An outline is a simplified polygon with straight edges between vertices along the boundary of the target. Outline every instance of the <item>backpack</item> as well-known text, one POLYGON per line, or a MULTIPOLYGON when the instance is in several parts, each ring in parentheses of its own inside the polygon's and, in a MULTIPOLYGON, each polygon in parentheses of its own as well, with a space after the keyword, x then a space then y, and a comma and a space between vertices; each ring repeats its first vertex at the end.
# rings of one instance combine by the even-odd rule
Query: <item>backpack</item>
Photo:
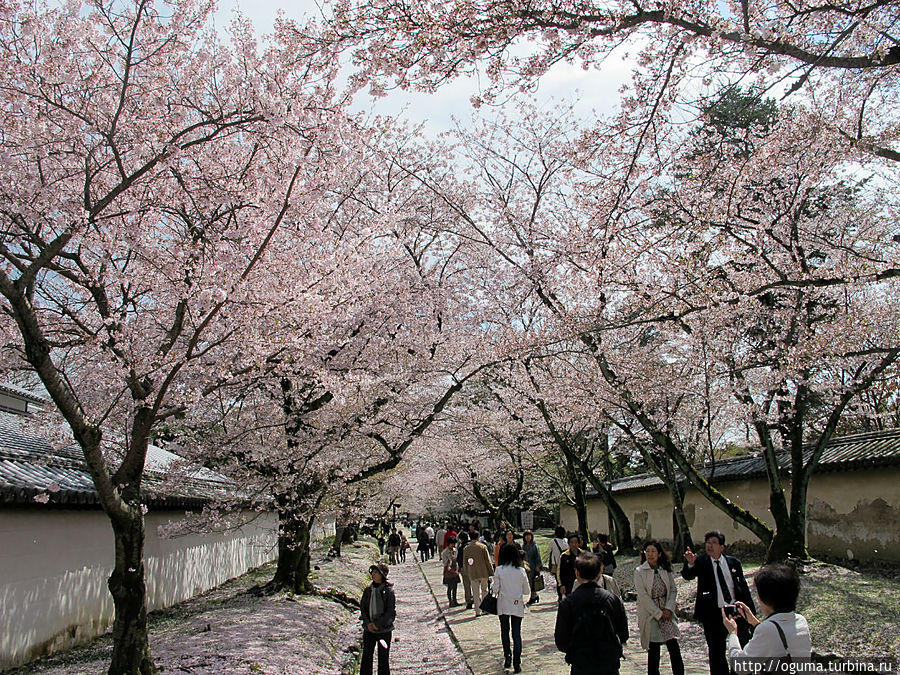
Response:
POLYGON ((609 647, 609 661, 615 661, 616 667, 623 654, 622 645, 613 627, 612 622, 605 608, 605 602, 599 594, 595 594, 593 602, 583 607, 572 629, 572 648, 567 654, 566 661, 572 663, 570 656, 577 658, 575 653, 581 650, 587 650, 590 654, 592 660, 596 662, 599 651, 609 647))

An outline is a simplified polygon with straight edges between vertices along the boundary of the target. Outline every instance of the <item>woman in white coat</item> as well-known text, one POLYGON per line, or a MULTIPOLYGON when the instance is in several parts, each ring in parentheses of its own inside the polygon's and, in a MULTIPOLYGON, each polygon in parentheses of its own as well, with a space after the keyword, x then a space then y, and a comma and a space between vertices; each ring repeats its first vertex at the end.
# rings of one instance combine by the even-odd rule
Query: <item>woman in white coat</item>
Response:
POLYGON ((664 642, 669 654, 673 675, 684 675, 684 666, 678 641, 679 632, 675 617, 677 589, 671 563, 659 540, 650 540, 646 544, 642 553, 642 565, 635 569, 634 584, 638 601, 638 618, 641 644, 643 648, 648 650, 648 675, 659 675, 659 668, 661 647, 664 642))
POLYGON ((508 669, 512 665, 515 673, 520 673, 522 648, 521 628, 526 598, 530 596, 531 590, 526 571, 522 565, 519 551, 514 545, 506 544, 499 549, 498 565, 494 571, 492 591, 497 597, 497 603, 504 657, 504 667, 508 669), (510 628, 512 633, 512 649, 510 643, 510 628))
MULTIPOLYGON (((728 655, 733 669, 736 661, 742 658, 771 659, 789 663, 795 659, 808 659, 811 654, 811 641, 807 619, 795 611, 800 589, 800 578, 794 568, 782 563, 762 566, 757 572, 754 579, 761 609, 768 617, 762 621, 757 619, 750 608, 741 601, 734 602, 741 615, 751 626, 755 626, 752 639, 742 648, 737 635, 737 625, 734 619, 722 613, 724 625, 728 633, 727 642, 728 655)), ((769 670, 777 673, 779 667, 773 663, 769 670)))

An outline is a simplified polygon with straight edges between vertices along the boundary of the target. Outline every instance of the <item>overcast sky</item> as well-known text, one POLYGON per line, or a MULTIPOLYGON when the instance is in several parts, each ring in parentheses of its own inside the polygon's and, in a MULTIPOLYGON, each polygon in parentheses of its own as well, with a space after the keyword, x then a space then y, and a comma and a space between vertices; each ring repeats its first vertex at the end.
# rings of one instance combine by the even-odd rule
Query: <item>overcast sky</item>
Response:
MULTIPOLYGON (((618 90, 630 77, 631 64, 614 54, 604 62, 602 70, 591 69, 586 71, 578 66, 564 63, 558 64, 541 79, 535 98, 539 105, 546 105, 555 100, 569 102, 577 101, 576 114, 588 118, 606 114, 613 109, 619 98, 618 90)), ((402 118, 416 124, 424 124, 425 133, 434 134, 451 129, 453 116, 464 124, 470 119, 473 111, 469 98, 478 92, 477 81, 460 79, 444 85, 436 94, 429 94, 397 90, 389 92, 387 96, 374 101, 361 92, 355 100, 355 107, 361 111, 372 111, 376 114, 402 118)), ((254 23, 259 33, 271 33, 278 11, 283 9, 287 17, 299 19, 321 15, 315 0, 296 0, 290 4, 282 0, 219 0, 219 21, 223 28, 227 26, 235 9, 239 9, 254 23)))

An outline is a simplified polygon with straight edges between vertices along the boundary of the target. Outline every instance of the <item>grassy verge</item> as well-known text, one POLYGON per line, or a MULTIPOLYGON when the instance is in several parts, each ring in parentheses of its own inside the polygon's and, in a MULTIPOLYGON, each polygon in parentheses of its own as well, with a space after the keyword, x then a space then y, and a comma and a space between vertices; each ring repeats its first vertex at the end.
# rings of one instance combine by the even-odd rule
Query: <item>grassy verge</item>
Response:
POLYGON ((875 657, 890 656, 897 660, 900 656, 900 573, 868 570, 856 571, 830 564, 815 562, 806 567, 803 574, 799 610, 808 620, 815 650, 821 654, 833 653, 843 656, 875 657))

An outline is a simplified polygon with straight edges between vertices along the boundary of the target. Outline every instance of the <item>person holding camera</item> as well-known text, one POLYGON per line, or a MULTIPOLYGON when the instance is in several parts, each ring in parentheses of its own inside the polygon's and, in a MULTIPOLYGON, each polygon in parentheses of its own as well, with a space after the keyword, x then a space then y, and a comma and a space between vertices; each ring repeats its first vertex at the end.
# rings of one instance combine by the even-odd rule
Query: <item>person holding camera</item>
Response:
POLYGON ((750 638, 750 627, 746 620, 737 613, 735 602, 739 601, 755 613, 755 607, 739 559, 724 554, 725 546, 725 534, 716 530, 705 533, 705 553, 697 555, 689 546, 684 555, 685 563, 681 571, 682 577, 687 580, 697 579, 697 593, 694 616, 703 626, 708 649, 710 675, 728 675, 729 669, 726 654, 726 639, 728 635, 722 621, 722 610, 736 618, 736 632, 740 645, 746 645, 750 638))
POLYGON ((660 675, 659 667, 662 644, 665 644, 669 654, 673 675, 684 675, 685 670, 678 640, 679 631, 675 618, 677 588, 671 562, 662 545, 658 540, 652 539, 645 544, 642 554, 642 564, 635 569, 634 582, 638 605, 638 620, 641 643, 642 647, 648 650, 648 675, 660 675))
POLYGON ((793 568, 783 563, 774 563, 760 568, 754 580, 761 610, 768 616, 762 621, 758 620, 749 606, 739 601, 735 602, 739 615, 750 625, 755 627, 752 638, 742 648, 738 636, 738 623, 722 610, 722 622, 728 634, 727 641, 728 656, 732 663, 739 658, 764 658, 790 660, 811 657, 811 639, 806 618, 795 611, 800 588, 799 576, 793 568))

